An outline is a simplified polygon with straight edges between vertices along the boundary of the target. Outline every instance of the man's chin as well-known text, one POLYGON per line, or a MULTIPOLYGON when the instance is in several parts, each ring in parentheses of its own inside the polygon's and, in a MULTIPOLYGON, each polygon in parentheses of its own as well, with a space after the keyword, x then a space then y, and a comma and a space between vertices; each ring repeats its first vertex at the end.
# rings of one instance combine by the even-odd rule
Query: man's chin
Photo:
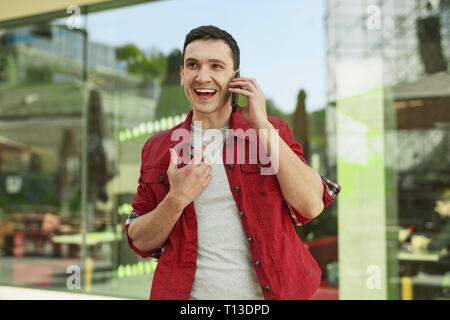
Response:
POLYGON ((197 112, 204 113, 212 113, 218 110, 220 108, 216 105, 209 105, 203 104, 205 105, 201 105, 195 104, 197 105, 193 105, 193 107, 197 112))

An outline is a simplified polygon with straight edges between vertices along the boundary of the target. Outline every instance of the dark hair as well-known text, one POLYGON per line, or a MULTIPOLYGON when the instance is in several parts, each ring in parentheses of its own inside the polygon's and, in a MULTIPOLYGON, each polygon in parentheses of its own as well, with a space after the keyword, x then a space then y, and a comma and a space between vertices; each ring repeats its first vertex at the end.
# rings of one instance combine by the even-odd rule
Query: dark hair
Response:
POLYGON ((223 40, 229 46, 231 50, 234 70, 238 70, 240 63, 240 51, 236 41, 229 33, 216 27, 211 25, 197 27, 190 31, 186 36, 183 49, 182 65, 184 66, 185 50, 188 44, 196 40, 203 39, 216 39, 223 40))

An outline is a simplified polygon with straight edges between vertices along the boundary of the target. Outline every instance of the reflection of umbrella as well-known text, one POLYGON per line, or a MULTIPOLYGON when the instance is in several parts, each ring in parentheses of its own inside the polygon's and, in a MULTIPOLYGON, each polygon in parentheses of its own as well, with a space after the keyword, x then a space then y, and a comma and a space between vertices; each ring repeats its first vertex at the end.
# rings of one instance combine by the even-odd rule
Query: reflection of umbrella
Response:
POLYGON ((59 184, 61 196, 61 214, 69 214, 69 209, 70 203, 74 196, 73 189, 77 182, 77 178, 79 177, 79 159, 76 151, 73 131, 67 128, 63 130, 63 135, 60 150, 59 180, 59 184))
POLYGON ((419 49, 420 57, 424 66, 426 73, 429 74, 447 70, 447 64, 442 48, 441 29, 440 16, 427 16, 429 17, 417 19, 417 34, 419 45, 419 49))
POLYGON ((28 147, 24 144, 23 143, 12 140, 9 139, 2 136, 0 136, 0 152, 3 151, 29 151, 30 148, 28 147))
POLYGON ((88 157, 89 173, 88 182, 89 194, 94 202, 97 196, 103 201, 107 201, 107 194, 105 190, 106 184, 113 177, 112 164, 112 155, 110 145, 111 141, 107 139, 107 127, 105 117, 102 109, 100 95, 97 90, 92 90, 90 94, 89 109, 88 144, 88 157))
POLYGON ((13 163, 15 158, 20 156, 25 155, 31 159, 31 160, 35 160, 36 154, 32 153, 32 149, 28 146, 20 142, 16 141, 0 136, 0 167, 8 168, 13 163), (5 160, 3 154, 12 154, 15 156, 7 156, 5 160), (3 160, 5 163, 2 164, 3 160))
POLYGON ((307 117, 305 104, 306 94, 304 90, 300 90, 299 94, 298 94, 296 110, 295 110, 293 122, 293 132, 295 139, 301 143, 303 148, 303 155, 306 160, 309 151, 308 138, 308 121, 307 117))

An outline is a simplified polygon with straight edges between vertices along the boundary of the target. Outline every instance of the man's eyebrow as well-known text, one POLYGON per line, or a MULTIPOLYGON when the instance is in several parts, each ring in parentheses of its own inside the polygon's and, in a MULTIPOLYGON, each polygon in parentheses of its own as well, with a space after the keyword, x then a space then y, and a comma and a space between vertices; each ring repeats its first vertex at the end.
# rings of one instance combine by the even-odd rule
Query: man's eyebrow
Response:
MULTIPOLYGON (((226 66, 227 64, 223 61, 219 59, 209 59, 208 62, 218 63, 222 64, 226 66)), ((194 58, 186 58, 186 62, 192 61, 193 62, 198 62, 198 60, 194 58)))
POLYGON ((212 62, 219 63, 225 65, 227 64, 223 61, 219 59, 210 59, 207 61, 212 62))

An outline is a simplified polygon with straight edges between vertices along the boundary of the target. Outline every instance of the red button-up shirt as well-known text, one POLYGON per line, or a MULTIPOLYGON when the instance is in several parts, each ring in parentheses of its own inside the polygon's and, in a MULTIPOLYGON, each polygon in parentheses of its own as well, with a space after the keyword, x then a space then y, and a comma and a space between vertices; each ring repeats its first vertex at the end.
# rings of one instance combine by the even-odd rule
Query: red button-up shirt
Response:
MULTIPOLYGON (((243 155, 239 147, 240 143, 245 143, 245 150, 250 150, 253 141, 247 133, 251 128, 239 113, 231 113, 229 129, 223 148, 223 161, 231 192, 241 215, 242 226, 246 236, 253 238, 249 243, 253 264, 265 299, 308 299, 320 285, 321 272, 316 262, 296 233, 294 225, 302 225, 310 221, 292 207, 284 200, 276 175, 260 175, 262 169, 267 169, 271 164, 266 161, 252 161, 248 151, 243 155), (226 158, 226 154, 233 155, 233 162, 226 158), (242 155, 245 160, 242 164, 242 155)), ((132 204, 133 211, 125 223, 125 228, 130 247, 141 256, 159 258, 152 284, 150 299, 189 299, 195 275, 197 252, 197 227, 196 214, 193 201, 186 207, 162 247, 148 252, 141 251, 134 246, 128 234, 128 228, 133 219, 154 210, 167 194, 170 187, 167 174, 170 158, 169 148, 174 148, 184 160, 178 167, 184 167, 192 157, 189 132, 193 113, 191 109, 185 121, 171 129, 156 134, 149 138, 142 149, 142 161, 136 196, 132 204)), ((294 139, 291 129, 283 120, 269 116, 268 119, 285 142, 305 164, 301 145, 294 139)), ((324 188, 323 202, 325 206, 336 198, 341 186, 326 178, 322 177, 324 188)))

